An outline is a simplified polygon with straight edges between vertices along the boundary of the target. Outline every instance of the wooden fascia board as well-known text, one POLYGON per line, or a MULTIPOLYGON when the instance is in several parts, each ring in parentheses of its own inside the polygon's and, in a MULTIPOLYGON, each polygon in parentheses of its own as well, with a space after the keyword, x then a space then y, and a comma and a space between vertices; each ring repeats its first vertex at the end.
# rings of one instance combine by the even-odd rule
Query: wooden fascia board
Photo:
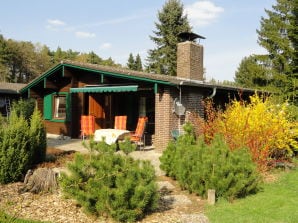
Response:
MULTIPOLYGON (((20 93, 24 93, 29 90, 33 87, 37 85, 38 84, 39 84, 43 81, 45 80, 44 79, 48 77, 58 70, 61 69, 62 65, 63 64, 58 64, 58 65, 47 71, 39 77, 34 80, 26 86, 20 90, 20 93)), ((43 82, 43 87, 44 85, 44 84, 43 82)))

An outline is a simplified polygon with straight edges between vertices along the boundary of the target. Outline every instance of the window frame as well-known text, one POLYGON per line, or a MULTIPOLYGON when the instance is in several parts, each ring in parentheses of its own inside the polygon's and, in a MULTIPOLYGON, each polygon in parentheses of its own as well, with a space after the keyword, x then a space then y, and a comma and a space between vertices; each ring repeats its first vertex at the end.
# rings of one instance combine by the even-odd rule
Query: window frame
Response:
POLYGON ((66 120, 67 116, 67 95, 61 94, 56 94, 58 95, 53 95, 53 100, 52 115, 52 119, 61 120, 66 120), (63 105, 63 107, 62 108, 59 106, 63 105), (63 98, 63 100, 59 100, 59 99, 63 98), (63 116, 60 116, 60 114, 63 114, 63 116), (58 103, 58 108, 57 105, 57 101, 58 103), (64 110, 62 113, 61 110, 64 110), (58 99, 58 102, 57 100, 58 99))

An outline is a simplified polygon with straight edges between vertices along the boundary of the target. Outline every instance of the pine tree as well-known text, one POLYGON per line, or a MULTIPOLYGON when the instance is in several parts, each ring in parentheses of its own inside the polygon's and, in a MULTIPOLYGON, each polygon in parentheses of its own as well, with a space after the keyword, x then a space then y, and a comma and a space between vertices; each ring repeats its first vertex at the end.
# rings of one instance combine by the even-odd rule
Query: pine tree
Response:
POLYGON ((260 56, 256 55, 250 55, 252 56, 244 57, 242 60, 235 74, 235 82, 240 85, 244 87, 255 88, 263 87, 267 85, 268 85, 269 81, 267 75, 267 71, 263 64, 260 64, 260 56))
POLYGON ((151 40, 156 44, 156 49, 149 50, 149 54, 147 59, 148 63, 148 68, 146 69, 150 72, 175 76, 176 74, 176 59, 177 43, 182 40, 178 39, 178 34, 182 32, 190 32, 191 28, 189 24, 187 16, 183 14, 183 4, 178 0, 168 0, 163 7, 161 11, 158 12, 158 18, 159 22, 155 24, 157 30, 153 31, 156 36, 150 36, 151 40))
POLYGON ((272 6, 272 10, 265 10, 268 18, 261 17, 261 26, 259 30, 257 30, 258 35, 258 43, 268 51, 268 55, 267 56, 271 63, 267 75, 272 77, 273 85, 287 98, 288 98, 297 104, 297 95, 294 94, 297 87, 297 41, 298 37, 297 32, 297 1, 287 0, 277 0, 277 4, 272 6))
POLYGON ((132 53, 130 53, 129 56, 127 64, 128 69, 135 70, 135 61, 134 57, 132 53))
POLYGON ((137 54, 135 61, 135 70, 138 71, 142 71, 143 70, 141 58, 139 54, 137 54))

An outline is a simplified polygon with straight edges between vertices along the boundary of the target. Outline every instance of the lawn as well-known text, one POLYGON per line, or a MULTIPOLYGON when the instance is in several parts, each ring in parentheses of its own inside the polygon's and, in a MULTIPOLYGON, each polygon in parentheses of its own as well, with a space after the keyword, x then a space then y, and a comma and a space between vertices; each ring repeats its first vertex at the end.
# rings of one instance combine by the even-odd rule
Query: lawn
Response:
POLYGON ((5 223, 3 222, 8 223, 42 223, 41 221, 37 221, 29 220, 18 219, 14 217, 10 216, 6 214, 0 210, 0 222, 3 223, 1 222, 5 223))
POLYGON ((232 203, 225 201, 220 201, 214 206, 208 206, 206 209, 206 214, 210 220, 211 223, 228 223, 232 222, 243 223, 294 223, 298 222, 298 167, 297 169, 287 172, 283 172, 279 174, 278 179, 274 182, 264 184, 263 190, 255 195, 250 196, 244 199, 237 200, 232 203))

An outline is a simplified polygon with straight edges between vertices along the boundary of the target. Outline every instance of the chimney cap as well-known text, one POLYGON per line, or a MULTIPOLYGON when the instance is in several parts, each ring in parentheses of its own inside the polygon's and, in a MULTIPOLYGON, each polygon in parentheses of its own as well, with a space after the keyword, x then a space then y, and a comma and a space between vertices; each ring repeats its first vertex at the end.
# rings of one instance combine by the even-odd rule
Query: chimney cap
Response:
POLYGON ((193 41, 198 38, 201 39, 206 39, 206 38, 202 36, 195 33, 189 32, 182 32, 178 34, 178 38, 179 37, 184 41, 193 41))

